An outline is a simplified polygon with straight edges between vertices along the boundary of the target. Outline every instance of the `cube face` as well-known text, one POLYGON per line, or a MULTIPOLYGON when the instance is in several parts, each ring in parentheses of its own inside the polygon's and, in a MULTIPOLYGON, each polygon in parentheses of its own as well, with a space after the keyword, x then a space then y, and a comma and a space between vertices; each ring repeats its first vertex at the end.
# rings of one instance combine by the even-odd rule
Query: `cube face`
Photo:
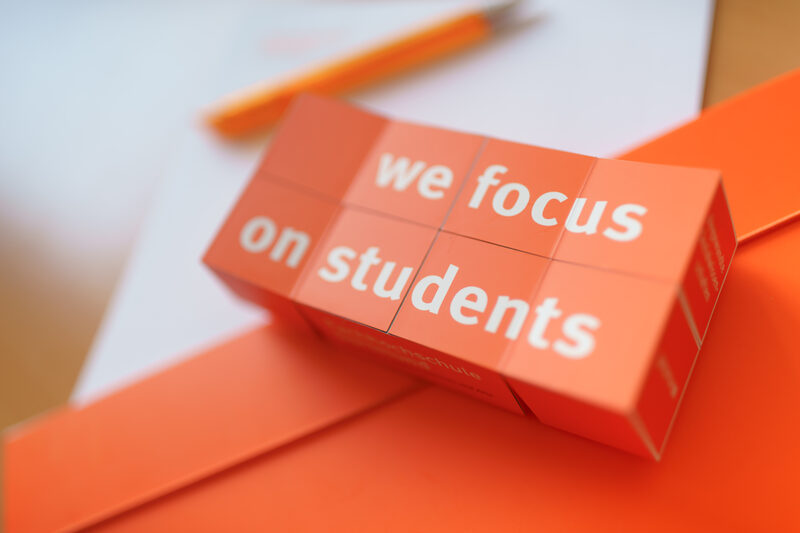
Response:
MULTIPOLYGON (((552 262, 531 304, 531 312, 523 328, 524 334, 510 346, 501 368, 504 373, 532 387, 539 387, 620 413, 629 411, 635 403, 640 385, 655 354, 655 350, 675 299, 676 289, 666 283, 630 277, 571 264, 552 262)), ((526 401, 526 387, 516 391, 526 401)), ((536 403, 532 402, 527 405, 538 415, 536 403)))
POLYGON ((342 208, 323 241, 319 246, 293 296, 299 303, 339 315, 386 332, 435 237, 435 230, 419 225, 350 208, 342 208))
POLYGON ((578 200, 574 203, 553 257, 558 260, 573 262, 630 274, 671 281, 682 279, 687 257, 697 241, 697 235, 720 180, 718 171, 609 160, 598 160, 589 175, 578 200))
POLYGON ((324 337, 335 343, 360 350, 368 354, 376 354, 382 362, 401 371, 409 373, 431 382, 453 389, 516 414, 523 414, 524 410, 510 389, 505 379, 497 371, 476 365, 456 356, 435 350, 354 322, 315 309, 303 308, 302 312, 324 337))
POLYGON ((446 231, 474 238, 550 258, 563 232, 570 205, 579 194, 594 163, 594 158, 531 146, 490 139, 480 155, 457 200, 444 226, 446 231))
POLYGON ((442 352, 407 340, 401 337, 393 337, 393 344, 421 359, 427 363, 427 368, 425 372, 416 372, 420 377, 434 383, 457 391, 516 414, 524 414, 525 410, 515 396, 503 375, 495 369, 474 363, 455 352, 442 352))
POLYGON ((655 357, 640 392, 635 412, 641 422, 642 430, 646 432, 658 454, 662 453, 676 411, 698 353, 699 347, 690 328, 689 323, 680 303, 676 301, 671 312, 665 329, 655 353, 655 357))
POLYGON ((339 209, 338 205, 317 197, 311 197, 301 191, 279 183, 254 178, 248 186, 223 225, 204 259, 209 266, 229 276, 241 279, 265 290, 283 297, 290 297, 310 257, 339 209))
POLYGON ((440 226, 484 142, 482 137, 400 122, 393 122, 385 128, 362 165, 345 196, 345 202, 435 228, 440 226))
POLYGON ((605 160, 386 120, 331 100, 306 95, 295 103, 266 157, 203 259, 234 292, 249 300, 310 322, 322 335, 416 375, 513 412, 534 415, 544 423, 639 454, 659 457, 737 244, 718 172, 605 160))
POLYGON ((720 185, 716 191, 707 217, 702 225, 696 247, 691 257, 682 285, 682 295, 685 299, 685 305, 699 341, 702 342, 706 332, 729 267, 737 246, 734 229, 729 214, 728 206, 724 191, 720 185))
POLYGON ((386 125, 386 120, 342 103, 310 94, 300 96, 293 102, 279 128, 268 152, 256 173, 256 178, 277 179, 336 200, 341 200, 377 137, 386 125))
POLYGON ((469 238, 443 232, 439 234, 418 275, 413 289, 404 302, 390 330, 394 335, 445 353, 458 354, 462 359, 495 370, 507 347, 519 336, 529 311, 529 304, 547 268, 548 260, 532 255, 469 238))

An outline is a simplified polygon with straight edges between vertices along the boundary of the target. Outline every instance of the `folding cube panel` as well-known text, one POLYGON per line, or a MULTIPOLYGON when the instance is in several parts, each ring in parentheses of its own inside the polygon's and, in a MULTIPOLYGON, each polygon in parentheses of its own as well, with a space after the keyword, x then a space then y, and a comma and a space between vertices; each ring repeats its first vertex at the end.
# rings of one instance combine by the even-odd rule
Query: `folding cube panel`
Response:
POLYGON ((645 456, 659 457, 736 247, 736 239, 718 171, 606 160, 389 120, 333 100, 307 95, 295 100, 257 172, 228 217, 206 255, 205 262, 240 295, 279 312, 298 312, 331 341, 347 344, 399 368, 514 412, 534 415, 543 422, 645 456))

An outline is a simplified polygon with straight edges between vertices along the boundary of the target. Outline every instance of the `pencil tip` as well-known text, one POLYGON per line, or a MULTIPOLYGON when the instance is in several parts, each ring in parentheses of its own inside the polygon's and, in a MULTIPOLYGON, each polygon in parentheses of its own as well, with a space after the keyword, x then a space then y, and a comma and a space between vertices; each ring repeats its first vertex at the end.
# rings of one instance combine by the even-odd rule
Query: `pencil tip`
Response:
POLYGON ((480 9, 484 16, 490 23, 494 30, 507 25, 510 19, 513 19, 514 13, 517 9, 519 5, 523 3, 523 0, 495 0, 483 2, 480 9))

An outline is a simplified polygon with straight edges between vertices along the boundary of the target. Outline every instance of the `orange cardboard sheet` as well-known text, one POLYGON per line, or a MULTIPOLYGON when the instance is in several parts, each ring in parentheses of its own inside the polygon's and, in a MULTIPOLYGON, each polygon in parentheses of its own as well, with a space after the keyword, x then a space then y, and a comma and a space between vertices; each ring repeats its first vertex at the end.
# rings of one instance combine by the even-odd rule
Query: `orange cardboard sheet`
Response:
POLYGON ((760 231, 800 210, 800 164, 792 150, 800 141, 799 71, 714 108, 694 122, 626 156, 631 158, 721 168, 739 234, 752 234, 738 250, 698 359, 664 458, 657 464, 590 442, 444 390, 418 384, 343 357, 274 326, 263 327, 82 409, 65 409, 8 433, 5 442, 5 516, 9 532, 77 531, 361 531, 521 530, 600 531, 787 531, 800 529, 796 492, 800 470, 800 346, 796 335, 800 320, 800 221, 788 220, 772 231, 760 231))
POLYGON ((797 151, 800 144, 800 101, 800 71, 793 71, 703 112, 700 118, 623 156, 624 159, 669 164, 676 164, 721 169, 724 183, 734 220, 736 231, 741 242, 765 230, 800 217, 800 180, 798 176, 797 151))
POLYGON ((264 326, 80 409, 65 408, 7 434, 5 490, 9 531, 49 531, 76 530, 137 506, 175 490, 308 436, 415 388, 413 380, 330 349, 308 331, 276 326, 264 326))

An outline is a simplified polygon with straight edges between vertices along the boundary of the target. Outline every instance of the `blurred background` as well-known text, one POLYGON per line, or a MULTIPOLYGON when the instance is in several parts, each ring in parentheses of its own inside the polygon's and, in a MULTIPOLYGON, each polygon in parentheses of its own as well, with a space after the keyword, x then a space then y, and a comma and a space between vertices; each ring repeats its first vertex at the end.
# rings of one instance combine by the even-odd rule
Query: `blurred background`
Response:
MULTIPOLYGON (((207 78, 224 53, 218 43, 237 22, 237 5, 246 3, 236 0, 217 6, 196 7, 190 2, 0 2, 0 287, 0 429, 67 402, 129 254, 165 166, 181 143, 181 124, 197 120, 198 110, 215 96, 213 90, 184 91, 186 80, 207 78)), ((703 105, 707 106, 800 65, 800 2, 793 0, 721 0, 716 3, 703 105)), ((314 49, 343 38, 334 31, 299 36, 283 32, 280 17, 264 21, 263 54, 278 49, 290 63, 314 49)), ((314 17, 319 6, 309 5, 303 16, 314 17)), ((325 3, 326 14, 337 4, 325 3)), ((235 87, 238 80, 221 80, 235 87)))

